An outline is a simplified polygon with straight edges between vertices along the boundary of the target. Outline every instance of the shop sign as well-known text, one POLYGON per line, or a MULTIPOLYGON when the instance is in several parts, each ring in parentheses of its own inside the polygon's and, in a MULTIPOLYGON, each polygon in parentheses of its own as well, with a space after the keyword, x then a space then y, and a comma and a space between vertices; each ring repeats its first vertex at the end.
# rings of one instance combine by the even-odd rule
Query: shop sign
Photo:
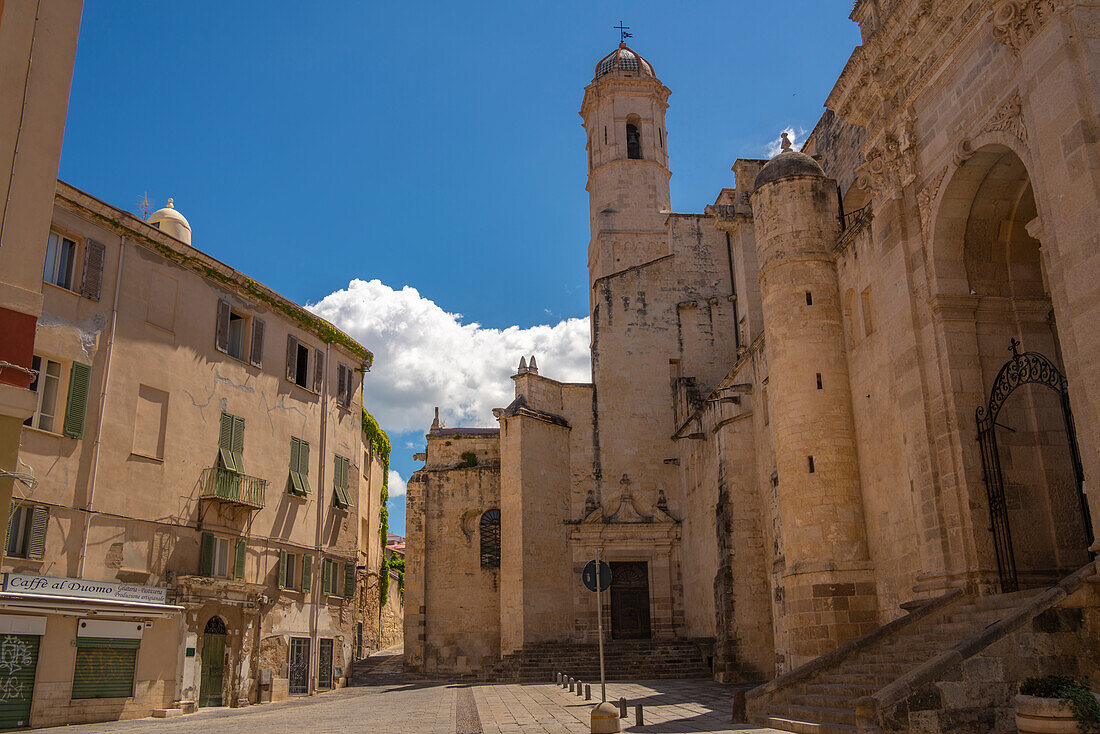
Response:
POLYGON ((34 574, 4 573, 3 592, 49 597, 75 597, 99 600, 162 605, 167 604, 167 588, 123 583, 43 576, 34 574))

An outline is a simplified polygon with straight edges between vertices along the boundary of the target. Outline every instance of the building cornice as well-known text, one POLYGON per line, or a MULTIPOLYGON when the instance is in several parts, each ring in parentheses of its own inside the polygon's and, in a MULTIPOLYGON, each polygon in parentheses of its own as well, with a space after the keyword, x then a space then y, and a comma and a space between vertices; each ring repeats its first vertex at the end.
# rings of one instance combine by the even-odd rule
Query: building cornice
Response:
POLYGON ((332 324, 266 286, 199 250, 170 236, 130 213, 118 209, 58 179, 54 198, 60 205, 80 216, 91 219, 100 226, 128 238, 138 246, 156 253, 179 266, 190 269, 201 276, 235 292, 243 298, 264 303, 319 338, 323 343, 336 345, 360 360, 365 369, 369 370, 373 362, 373 353, 332 324))

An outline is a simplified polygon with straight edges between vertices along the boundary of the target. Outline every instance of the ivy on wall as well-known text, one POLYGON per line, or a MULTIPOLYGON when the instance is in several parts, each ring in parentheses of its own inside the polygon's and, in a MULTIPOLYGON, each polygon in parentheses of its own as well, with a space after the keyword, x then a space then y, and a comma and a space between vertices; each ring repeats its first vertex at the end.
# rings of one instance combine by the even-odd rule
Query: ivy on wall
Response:
MULTIPOLYGON (((362 423, 362 430, 366 439, 371 445, 373 455, 378 456, 382 464, 383 478, 381 493, 379 534, 383 553, 387 543, 388 531, 388 472, 391 444, 388 435, 382 430, 377 421, 367 410, 363 408, 362 423)), ((384 558, 381 571, 380 591, 381 605, 385 604, 388 598, 388 585, 389 577, 387 563, 384 558)))

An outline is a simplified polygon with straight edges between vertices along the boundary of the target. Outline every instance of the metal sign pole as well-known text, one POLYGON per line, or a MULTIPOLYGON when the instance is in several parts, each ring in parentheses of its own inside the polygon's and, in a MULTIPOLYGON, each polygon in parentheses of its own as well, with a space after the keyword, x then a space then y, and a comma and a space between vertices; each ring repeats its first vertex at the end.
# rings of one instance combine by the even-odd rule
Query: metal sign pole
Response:
POLYGON ((597 615, 598 619, 599 647, 601 686, 601 701, 606 702, 606 693, 603 638, 602 617, 602 591, 599 554, 599 547, 597 546, 595 551, 597 615))

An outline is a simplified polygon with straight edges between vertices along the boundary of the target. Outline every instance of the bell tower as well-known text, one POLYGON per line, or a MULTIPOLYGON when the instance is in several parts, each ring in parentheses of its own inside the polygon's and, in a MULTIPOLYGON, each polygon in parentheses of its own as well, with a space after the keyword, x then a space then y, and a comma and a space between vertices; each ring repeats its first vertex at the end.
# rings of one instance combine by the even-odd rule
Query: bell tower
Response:
POLYGON ((597 279, 658 258, 668 253, 665 222, 670 206, 668 155, 665 113, 670 92, 657 78, 650 63, 623 43, 597 63, 593 80, 586 88, 580 112, 587 135, 588 190, 590 198, 591 236, 589 250, 590 289, 597 279))

